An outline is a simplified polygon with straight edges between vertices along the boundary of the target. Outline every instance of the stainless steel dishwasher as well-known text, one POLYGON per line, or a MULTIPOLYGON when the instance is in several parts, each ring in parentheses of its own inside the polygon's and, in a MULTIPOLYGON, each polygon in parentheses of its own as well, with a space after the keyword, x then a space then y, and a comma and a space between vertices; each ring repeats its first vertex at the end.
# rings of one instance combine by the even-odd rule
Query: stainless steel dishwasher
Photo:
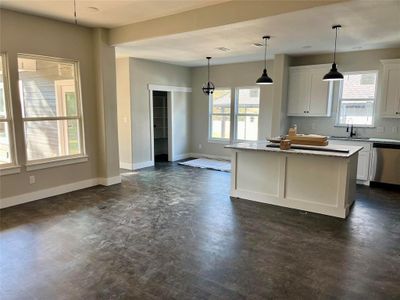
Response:
POLYGON ((378 183, 388 184, 395 185, 400 185, 400 144, 380 143, 373 143, 373 147, 372 178, 372 183, 376 185, 378 183))

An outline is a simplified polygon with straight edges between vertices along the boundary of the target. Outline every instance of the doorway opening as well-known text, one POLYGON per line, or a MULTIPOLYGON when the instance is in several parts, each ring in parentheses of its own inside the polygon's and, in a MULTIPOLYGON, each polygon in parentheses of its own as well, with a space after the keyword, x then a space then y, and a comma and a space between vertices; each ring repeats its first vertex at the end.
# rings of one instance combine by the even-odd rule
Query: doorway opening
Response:
POLYGON ((168 144, 168 92, 162 91, 153 91, 153 119, 154 141, 154 162, 167 162, 168 160, 169 149, 168 144))

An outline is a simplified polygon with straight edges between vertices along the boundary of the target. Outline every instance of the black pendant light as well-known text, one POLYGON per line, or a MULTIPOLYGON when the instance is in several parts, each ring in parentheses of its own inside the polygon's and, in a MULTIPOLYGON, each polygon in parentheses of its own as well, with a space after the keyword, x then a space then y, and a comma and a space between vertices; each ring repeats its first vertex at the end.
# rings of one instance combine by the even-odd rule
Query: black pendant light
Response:
POLYGON ((270 39, 270 36, 265 36, 263 37, 264 41, 264 67, 263 72, 260 78, 257 79, 256 84, 265 85, 273 84, 273 80, 268 76, 267 71, 266 65, 267 49, 267 40, 270 39))
POLYGON ((213 94, 215 87, 215 86, 210 80, 210 61, 211 57, 206 57, 206 58, 208 61, 208 79, 207 83, 204 84, 202 88, 203 93, 207 95, 213 94))
POLYGON ((337 41, 338 29, 341 28, 341 25, 334 25, 333 24, 332 29, 335 29, 336 33, 335 34, 335 41, 334 52, 332 68, 330 70, 323 78, 323 81, 334 81, 343 80, 343 74, 339 73, 336 66, 336 47, 337 41))

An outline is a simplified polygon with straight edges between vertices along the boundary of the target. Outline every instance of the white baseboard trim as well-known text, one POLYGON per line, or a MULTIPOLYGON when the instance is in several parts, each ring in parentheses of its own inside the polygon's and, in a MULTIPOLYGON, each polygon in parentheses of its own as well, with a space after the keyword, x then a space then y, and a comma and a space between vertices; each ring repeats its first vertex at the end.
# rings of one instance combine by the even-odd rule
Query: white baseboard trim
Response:
POLYGON ((90 179, 68 184, 58 186, 40 190, 15 196, 7 197, 0 200, 0 209, 21 204, 61 194, 94 186, 98 184, 98 178, 93 178, 95 179, 90 179))
POLYGON ((208 154, 198 153, 190 153, 191 157, 198 158, 203 158, 201 157, 214 159, 221 160, 226 160, 230 161, 231 160, 230 156, 224 156, 208 154))
POLYGON ((154 161, 144 161, 146 162, 134 163, 132 164, 133 170, 135 170, 144 168, 154 166, 154 161))
POLYGON ((107 186, 120 183, 121 181, 121 177, 119 174, 118 176, 107 178, 97 178, 89 179, 72 183, 49 188, 31 192, 15 196, 8 197, 0 199, 0 209, 9 207, 37 200, 62 194, 86 188, 98 185, 102 185, 107 186))
POLYGON ((175 155, 174 157, 174 161, 180 160, 192 157, 191 153, 185 153, 183 154, 175 155))
POLYGON ((108 186, 117 184, 121 183, 121 175, 119 175, 117 176, 105 178, 98 178, 98 184, 105 186, 108 186))
POLYGON ((133 170, 133 165, 132 163, 120 162, 120 168, 129 170, 133 170))
POLYGON ((357 180, 356 182, 358 183, 356 184, 368 186, 370 185, 370 181, 368 180, 357 180))

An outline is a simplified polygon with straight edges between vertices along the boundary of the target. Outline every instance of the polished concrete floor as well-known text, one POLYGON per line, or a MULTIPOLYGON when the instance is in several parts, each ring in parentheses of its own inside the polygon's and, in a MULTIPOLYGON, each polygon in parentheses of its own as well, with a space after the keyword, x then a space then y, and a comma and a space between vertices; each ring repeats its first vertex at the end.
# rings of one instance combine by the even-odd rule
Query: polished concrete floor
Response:
POLYGON ((400 299, 400 193, 364 187, 357 188, 357 200, 348 219, 345 220, 237 199, 232 200, 228 197, 230 173, 198 169, 168 163, 164 163, 155 168, 148 168, 138 172, 124 174, 122 184, 110 187, 95 187, 2 210, 0 220, 0 299, 282 299, 400 299))

